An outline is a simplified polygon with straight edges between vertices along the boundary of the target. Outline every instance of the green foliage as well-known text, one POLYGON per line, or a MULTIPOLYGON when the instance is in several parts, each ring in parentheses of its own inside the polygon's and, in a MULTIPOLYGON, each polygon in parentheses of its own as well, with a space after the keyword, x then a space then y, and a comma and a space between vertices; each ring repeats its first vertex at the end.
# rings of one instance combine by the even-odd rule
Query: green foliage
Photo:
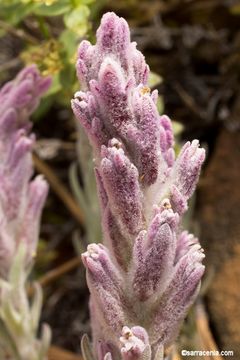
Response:
POLYGON ((150 72, 149 77, 148 84, 150 88, 153 88, 162 83, 162 79, 161 76, 158 75, 158 74, 151 71, 150 72))
POLYGON ((50 329, 45 325, 42 330, 41 339, 36 339, 42 304, 42 292, 40 286, 37 284, 34 285, 34 293, 31 303, 28 298, 26 287, 29 270, 25 268, 25 257, 26 251, 25 247, 22 243, 18 248, 7 279, 0 279, 0 359, 33 360, 42 360, 46 359, 46 354, 49 347, 51 336, 50 329))
POLYGON ((34 13, 37 15, 52 17, 53 16, 58 16, 63 15, 67 13, 72 11, 71 1, 67 0, 61 0, 59 1, 51 1, 53 2, 49 5, 47 5, 47 1, 45 1, 45 4, 41 4, 40 0, 39 2, 39 6, 35 9, 34 13))
POLYGON ((87 32, 91 29, 89 18, 90 14, 90 6, 95 0, 0 0, 0 36, 4 36, 8 32, 13 33, 20 37, 23 42, 23 49, 19 56, 25 65, 36 63, 39 69, 43 75, 51 76, 53 80, 51 87, 46 95, 38 114, 43 114, 51 104, 53 100, 64 105, 69 102, 77 87, 75 72, 76 50, 81 37, 86 36, 87 32))
POLYGON ((95 178, 94 173, 93 164, 91 160, 92 156, 92 152, 90 146, 86 137, 83 133, 82 129, 79 128, 79 137, 77 149, 78 160, 79 164, 75 163, 71 166, 69 173, 69 177, 71 188, 75 198, 79 204, 84 214, 85 221, 85 225, 87 236, 85 243, 98 243, 101 239, 101 229, 100 212, 97 193, 95 178), (81 170, 82 179, 83 183, 83 188, 79 183, 78 168, 77 164, 81 170))
POLYGON ((87 6, 82 4, 83 5, 80 5, 70 12, 66 13, 64 17, 64 22, 67 28, 71 30, 80 36, 82 36, 87 32, 89 27, 87 21, 86 23, 86 18, 88 18, 90 14, 90 10, 87 6))
POLYGON ((25 4, 20 0, 2 0, 0 3, 0 18, 3 19, 10 24, 14 26, 18 25, 22 20, 30 14, 33 13, 36 8, 37 8, 38 4, 34 3, 29 3, 25 4))
POLYGON ((84 334, 81 340, 81 347, 83 358, 85 360, 93 360, 95 359, 93 353, 92 355, 91 345, 88 337, 87 334, 84 334))
POLYGON ((89 12, 88 5, 93 1, 89 0, 75 0, 77 1, 69 0, 2 0, 0 6, 1 14, 1 18, 4 18, 9 21, 14 25, 19 24, 26 16, 30 15, 34 15, 46 17, 54 17, 62 15, 71 17, 71 14, 81 7, 84 13, 82 17, 85 23, 87 23, 89 12))

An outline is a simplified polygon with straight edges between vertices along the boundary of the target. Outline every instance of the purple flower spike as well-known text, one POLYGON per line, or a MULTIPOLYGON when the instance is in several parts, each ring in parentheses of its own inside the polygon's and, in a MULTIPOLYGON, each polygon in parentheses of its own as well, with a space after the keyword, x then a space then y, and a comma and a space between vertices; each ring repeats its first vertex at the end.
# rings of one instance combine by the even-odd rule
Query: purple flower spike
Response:
POLYGON ((199 147, 199 143, 196 139, 191 143, 189 142, 184 145, 178 158, 175 165, 174 169, 173 180, 174 184, 171 191, 171 199, 173 207, 181 215, 186 211, 187 207, 187 201, 192 195, 196 187, 198 180, 202 164, 205 158, 205 150, 199 147))
POLYGON ((87 278, 91 296, 91 317, 95 357, 99 360, 159 360, 163 358, 163 346, 169 345, 176 338, 182 320, 197 295, 204 270, 202 262, 204 256, 197 239, 185 231, 181 233, 181 224, 182 216, 187 209, 189 200, 195 189, 205 155, 204 150, 200 148, 197 140, 186 143, 175 161, 174 139, 171 121, 166 115, 160 116, 157 110, 157 90, 151 91, 147 85, 149 69, 142 54, 136 48, 136 44, 130 42, 130 33, 126 21, 113 13, 108 13, 103 16, 98 32, 95 46, 84 40, 80 45, 77 64, 77 74, 82 86, 81 90, 76 93, 72 103, 73 111, 87 134, 95 153, 95 170, 102 216, 103 240, 106 247, 99 245, 91 245, 83 256, 83 262, 87 270, 87 278))
POLYGON ((82 254, 82 259, 87 271, 87 276, 88 286, 93 297, 93 303, 98 314, 101 319, 102 326, 107 325, 114 329, 116 334, 123 325, 125 316, 122 307, 123 298, 122 283, 121 277, 119 272, 111 260, 107 250, 103 245, 89 244, 86 252, 82 254))
POLYGON ((84 84, 84 88, 89 90, 89 83, 91 79, 97 79, 99 70, 104 58, 109 57, 117 60, 126 73, 128 77, 135 81, 134 85, 142 84, 146 84, 149 70, 143 55, 136 48, 136 44, 130 42, 130 31, 127 22, 122 18, 120 18, 113 13, 106 13, 103 17, 99 28, 97 32, 97 42, 94 46, 85 40, 80 44, 78 52, 77 71, 80 82, 84 84))
POLYGON ((176 233, 175 233, 179 218, 177 213, 175 215, 171 209, 166 209, 156 215, 153 219, 146 235, 144 230, 139 235, 135 242, 134 251, 133 266, 137 268, 134 272, 133 285, 134 290, 141 301, 148 299, 153 293, 162 293, 169 279, 169 275, 173 271, 173 267, 176 249, 176 233))
POLYGON ((100 169, 104 186, 108 197, 109 205, 120 227, 125 234, 127 230, 130 235, 136 235, 141 228, 142 224, 142 196, 138 180, 139 176, 138 171, 135 166, 131 163, 121 147, 121 145, 118 141, 112 140, 113 146, 107 148, 103 147, 102 150, 102 159, 100 165, 100 169))
POLYGON ((116 261, 121 268, 127 270, 131 256, 131 241, 129 241, 129 237, 122 233, 119 227, 117 220, 112 213, 108 205, 106 209, 102 214, 102 224, 104 235, 105 242, 113 256, 116 261))
POLYGON ((28 134, 31 127, 29 119, 31 114, 39 103, 42 95, 46 92, 50 85, 50 79, 41 77, 35 66, 31 66, 24 69, 17 75, 16 79, 4 85, 0 92, 0 181, 1 185, 0 190, 0 215, 1 219, 0 224, 1 229, 0 242, 0 272, 2 277, 7 277, 8 272, 17 248, 20 243, 25 243, 27 248, 26 261, 26 267, 30 264, 35 255, 39 232, 39 224, 42 210, 48 190, 48 186, 45 180, 40 176, 31 181, 33 170, 32 156, 31 154, 35 138, 33 134, 28 134))
POLYGON ((186 231, 183 231, 179 236, 177 240, 177 247, 176 252, 175 263, 181 258, 188 253, 193 245, 198 244, 199 244, 198 239, 193 236, 195 235, 190 234, 186 231))
POLYGON ((130 42, 129 31, 126 21, 117 17, 114 13, 104 15, 97 36, 97 43, 93 47, 89 42, 83 41, 79 49, 79 58, 77 64, 78 77, 83 84, 83 89, 89 90, 84 93, 80 91, 75 94, 75 98, 72 102, 73 111, 88 134, 95 151, 99 154, 101 150, 101 145, 108 145, 108 141, 115 137, 123 143, 128 151, 131 160, 138 169, 143 184, 151 184, 156 181, 158 173, 158 160, 160 132, 160 124, 159 117, 155 103, 156 90, 152 98, 149 89, 146 85, 148 77, 148 67, 143 56, 136 48, 136 44, 130 42))
POLYGON ((36 249, 38 241, 39 231, 39 226, 43 207, 45 203, 48 192, 48 185, 41 175, 39 175, 29 184, 28 197, 26 200, 26 207, 23 220, 22 227, 21 231, 19 235, 21 241, 26 243, 28 250, 29 258, 29 262, 33 259, 31 258, 36 256, 36 249))
POLYGON ((31 125, 30 116, 39 103, 42 96, 50 86, 50 79, 42 77, 35 66, 31 66, 22 70, 13 81, 9 82, 0 89, 0 321, 1 325, 0 348, 0 359, 46 359, 51 337, 51 332, 48 326, 44 325, 41 332, 41 338, 37 338, 42 301, 41 287, 36 283, 34 287, 35 290, 30 302, 27 291, 27 279, 35 258, 39 234, 40 219, 48 191, 48 184, 40 174, 33 179, 33 169, 32 152, 35 140, 35 135, 30 133, 31 125))
POLYGON ((180 324, 186 315, 186 311, 194 301, 198 293, 200 282, 205 268, 201 262, 205 256, 199 244, 192 246, 188 253, 179 260, 175 266, 173 276, 167 288, 160 299, 159 303, 156 306, 156 312, 153 320, 151 332, 150 333, 152 337, 157 344, 170 345, 174 340, 178 332, 180 324))
POLYGON ((170 119, 165 115, 164 115, 160 117, 160 145, 161 151, 165 160, 169 167, 172 167, 174 163, 175 158, 175 154, 173 149, 174 141, 172 126, 170 119))
MULTIPOLYGON (((32 65, 22 70, 14 80, 4 85, 0 91, 0 113, 2 114, 10 109, 14 109, 17 113, 18 120, 18 124, 27 124, 26 119, 27 121, 29 117, 37 107, 39 104, 41 96, 47 91, 51 83, 51 77, 42 78, 36 66, 32 65)), ((28 127, 30 124, 28 122, 28 127)))

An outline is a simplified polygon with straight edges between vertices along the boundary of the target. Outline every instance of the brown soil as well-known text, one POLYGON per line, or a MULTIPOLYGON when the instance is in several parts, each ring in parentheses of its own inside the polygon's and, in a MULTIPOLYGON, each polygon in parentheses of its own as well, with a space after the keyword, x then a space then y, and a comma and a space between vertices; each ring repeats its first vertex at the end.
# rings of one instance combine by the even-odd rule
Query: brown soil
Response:
POLYGON ((216 339, 221 350, 234 350, 234 359, 240 359, 240 331, 239 327, 240 321, 240 220, 240 179, 239 175, 240 153, 240 137, 238 132, 233 133, 223 130, 220 135, 216 144, 215 150, 205 171, 199 192, 199 204, 198 209, 199 213, 198 217, 200 221, 202 244, 206 252, 206 256, 207 272, 213 271, 213 279, 207 292, 206 298, 208 307, 210 314, 210 319, 216 339))

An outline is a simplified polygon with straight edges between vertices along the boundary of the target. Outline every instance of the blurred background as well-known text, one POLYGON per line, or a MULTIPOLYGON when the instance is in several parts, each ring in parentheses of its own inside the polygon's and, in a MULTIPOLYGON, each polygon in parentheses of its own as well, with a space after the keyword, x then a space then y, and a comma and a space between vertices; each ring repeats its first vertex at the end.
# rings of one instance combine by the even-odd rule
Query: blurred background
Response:
POLYGON ((181 360, 181 349, 212 350, 234 350, 234 359, 240 359, 240 172, 240 1, 228 0, 109 0, 0 0, 0 85, 13 77, 26 64, 36 63, 42 74, 52 76, 53 84, 32 119, 37 138, 34 157, 36 171, 44 174, 52 187, 42 219, 41 239, 33 279, 39 279, 44 288, 44 305, 42 319, 51 325, 53 333, 53 344, 76 354, 80 352, 79 340, 83 333, 90 333, 88 309, 88 293, 85 282, 85 275, 78 256, 88 243, 102 241, 94 178, 92 171, 91 151, 83 132, 75 122, 70 106, 70 100, 79 87, 75 74, 76 49, 82 38, 95 42, 94 35, 104 11, 113 11, 127 20, 131 28, 132 40, 137 42, 139 50, 143 52, 151 69, 150 86, 159 90, 159 111, 168 115, 174 122, 174 129, 177 141, 176 151, 185 140, 198 138, 207 151, 207 157, 196 194, 191 204, 189 214, 184 224, 197 234, 206 253, 207 272, 204 278, 200 299, 187 318, 172 357, 181 360))

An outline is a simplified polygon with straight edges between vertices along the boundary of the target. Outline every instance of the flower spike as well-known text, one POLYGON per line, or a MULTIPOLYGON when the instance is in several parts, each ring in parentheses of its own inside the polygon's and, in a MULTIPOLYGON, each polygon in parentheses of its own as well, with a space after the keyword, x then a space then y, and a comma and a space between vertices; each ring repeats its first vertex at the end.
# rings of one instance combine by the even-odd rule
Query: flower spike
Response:
POLYGON ((98 360, 158 360, 163 358, 163 347, 171 344, 177 335, 182 321, 197 295, 204 270, 202 263, 204 255, 197 239, 181 229, 182 217, 188 206, 188 201, 195 189, 205 155, 204 149, 200 148, 197 140, 185 144, 176 160, 175 158, 173 129, 170 119, 165 115, 159 116, 156 104, 158 95, 155 89, 152 93, 147 84, 149 69, 144 57, 130 40, 130 32, 126 21, 113 13, 107 13, 102 18, 95 45, 83 40, 78 50, 77 73, 82 89, 76 93, 71 105, 76 117, 86 132, 93 147, 95 160, 95 170, 102 216, 103 240, 104 245, 91 245, 83 256, 83 262, 87 270, 87 278, 90 291, 91 317, 93 336, 94 354, 98 360))

